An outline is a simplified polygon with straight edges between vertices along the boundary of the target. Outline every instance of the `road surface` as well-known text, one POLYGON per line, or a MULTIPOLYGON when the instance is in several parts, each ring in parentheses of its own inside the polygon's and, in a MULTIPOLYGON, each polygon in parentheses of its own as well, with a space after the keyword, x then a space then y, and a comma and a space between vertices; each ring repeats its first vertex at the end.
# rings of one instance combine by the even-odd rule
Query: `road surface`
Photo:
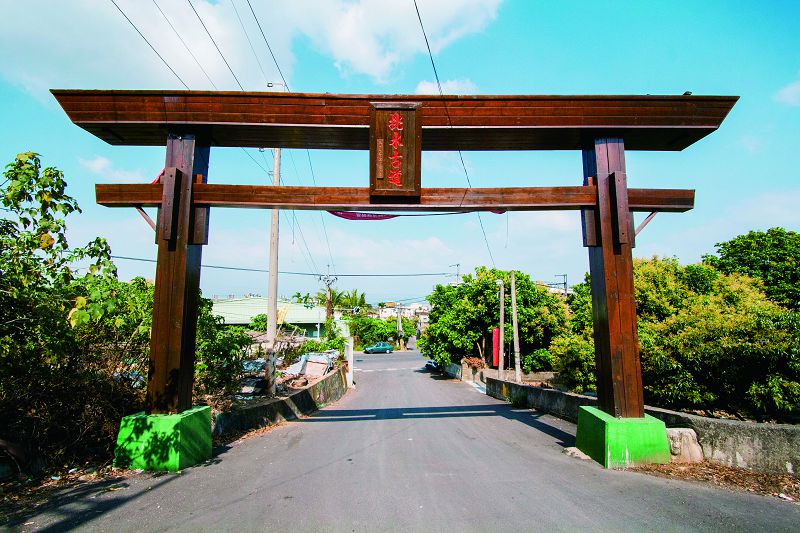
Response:
POLYGON ((787 531, 800 529, 800 506, 775 499, 628 472, 603 470, 598 464, 569 457, 561 451, 574 443, 575 425, 533 411, 519 410, 484 395, 466 383, 448 380, 422 370, 425 361, 417 351, 387 355, 357 355, 356 390, 307 419, 282 425, 262 435, 242 440, 221 451, 212 461, 179 474, 136 475, 106 490, 81 488, 63 495, 45 513, 29 518, 24 530, 155 531, 555 531, 787 531))

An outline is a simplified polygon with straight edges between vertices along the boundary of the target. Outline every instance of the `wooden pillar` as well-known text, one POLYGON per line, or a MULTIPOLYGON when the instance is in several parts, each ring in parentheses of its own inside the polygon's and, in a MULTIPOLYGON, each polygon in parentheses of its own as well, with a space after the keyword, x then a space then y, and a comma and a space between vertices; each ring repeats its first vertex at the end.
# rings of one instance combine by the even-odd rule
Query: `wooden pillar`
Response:
POLYGON ((582 212, 584 245, 589 248, 598 401, 602 410, 616 417, 644 417, 643 396, 636 321, 632 252, 634 234, 630 227, 632 219, 628 206, 623 139, 616 138, 595 139, 593 147, 583 150, 584 185, 597 184, 597 209, 587 209, 582 212))
POLYGON ((159 212, 156 236, 158 248, 146 405, 147 413, 174 413, 191 408, 194 371, 196 334, 202 245, 207 243, 208 221, 208 208, 192 208, 193 187, 195 180, 206 181, 210 148, 208 143, 202 143, 193 135, 170 134, 167 140, 166 169, 163 178, 163 198, 159 212))

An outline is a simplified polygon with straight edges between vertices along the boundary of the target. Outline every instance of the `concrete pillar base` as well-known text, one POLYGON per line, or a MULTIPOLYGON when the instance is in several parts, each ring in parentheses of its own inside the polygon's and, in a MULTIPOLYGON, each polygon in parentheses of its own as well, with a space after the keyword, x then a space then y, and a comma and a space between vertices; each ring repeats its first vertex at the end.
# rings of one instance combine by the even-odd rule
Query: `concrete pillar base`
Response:
POLYGON ((147 415, 143 412, 124 417, 121 422, 115 454, 114 465, 119 467, 152 471, 177 471, 210 459, 212 447, 210 406, 199 406, 177 414, 157 414, 147 415))
POLYGON ((576 447, 606 468, 622 468, 644 464, 667 464, 670 460, 670 449, 664 422, 646 414, 643 418, 616 418, 594 407, 580 406, 578 414, 578 423, 576 441, 576 447))

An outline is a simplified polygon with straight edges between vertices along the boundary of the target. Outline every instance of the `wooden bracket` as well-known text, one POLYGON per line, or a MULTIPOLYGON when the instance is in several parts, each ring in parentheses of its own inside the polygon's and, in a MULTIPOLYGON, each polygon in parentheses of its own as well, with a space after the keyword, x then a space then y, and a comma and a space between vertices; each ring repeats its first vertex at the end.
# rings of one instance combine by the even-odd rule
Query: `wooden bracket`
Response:
POLYGON ((639 236, 638 235, 649 223, 656 215, 658 213, 657 211, 653 211, 642 221, 636 229, 635 231, 635 235, 639 236))
POLYGON ((180 200, 182 173, 177 167, 169 167, 164 170, 162 181, 163 186, 161 207, 158 219, 159 227, 158 238, 164 240, 174 240, 176 236, 180 200))
POLYGON ((633 246, 634 234, 632 231, 631 216, 628 201, 627 181, 625 172, 619 171, 615 171, 610 174, 608 180, 611 203, 612 227, 614 245, 627 244, 633 246))
MULTIPOLYGON (((209 223, 210 207, 196 207, 193 208, 190 223, 189 244, 194 245, 207 245, 209 234, 209 223)), ((206 183, 206 176, 197 173, 194 177, 194 181, 192 189, 192 202, 194 202, 195 190, 194 185, 206 183)))

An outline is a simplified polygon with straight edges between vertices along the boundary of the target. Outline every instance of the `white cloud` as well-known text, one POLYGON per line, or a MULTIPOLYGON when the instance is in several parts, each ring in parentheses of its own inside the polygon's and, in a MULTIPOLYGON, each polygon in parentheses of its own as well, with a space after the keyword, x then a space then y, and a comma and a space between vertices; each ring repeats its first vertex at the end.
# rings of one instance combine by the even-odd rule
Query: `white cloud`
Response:
POLYGON ((775 94, 774 98, 777 102, 792 106, 800 106, 800 79, 789 84, 782 88, 775 94))
MULTIPOLYGON (((453 80, 448 80, 442 83, 442 91, 444 95, 475 94, 478 92, 477 87, 470 79, 455 79, 453 80)), ((417 94, 439 94, 438 86, 435 81, 422 80, 417 86, 415 92, 417 94)))
MULTIPOLYGON (((181 84, 111 3, 92 0, 74 0, 70 2, 32 0, 27 2, 6 2, 0 20, 0 48, 8 52, 0 55, 0 75, 44 100, 49 100, 48 88, 183 88, 181 84), (29 20, 30 13, 36 13, 35 27, 19 22, 29 20)), ((323 53, 329 56, 343 74, 364 74, 379 82, 389 82, 395 69, 421 52, 427 54, 413 5, 405 0, 384 1, 372 0, 318 0, 305 2, 279 2, 253 5, 260 23, 284 75, 291 81, 296 59, 292 51, 292 40, 299 35, 305 36, 323 53)), ((153 3, 130 0, 118 0, 119 6, 191 89, 238 90, 238 85, 187 3, 163 0, 158 4, 175 27, 178 37, 153 3), (181 42, 180 37, 185 41, 213 82, 208 80, 181 42)), ((267 82, 278 82, 280 77, 248 6, 235 0, 239 14, 259 56, 259 67, 231 3, 194 0, 193 3, 245 90, 264 90, 267 82)), ((480 31, 495 18, 500 0, 442 0, 420 4, 420 9, 434 54, 463 36, 480 31)))
POLYGON ((79 158, 80 165, 88 170, 104 179, 104 181, 116 183, 140 183, 150 181, 156 177, 147 178, 142 172, 137 170, 133 171, 120 169, 116 168, 110 160, 99 155, 91 159, 87 159, 79 158))

